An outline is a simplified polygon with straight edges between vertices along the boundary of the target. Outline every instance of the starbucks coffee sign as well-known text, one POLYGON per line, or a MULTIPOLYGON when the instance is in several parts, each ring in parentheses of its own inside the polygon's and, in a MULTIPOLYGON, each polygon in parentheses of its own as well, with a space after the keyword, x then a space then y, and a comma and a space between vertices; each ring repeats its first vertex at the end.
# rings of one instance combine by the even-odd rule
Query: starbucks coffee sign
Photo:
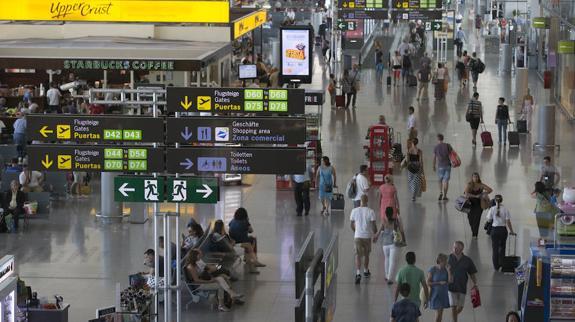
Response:
POLYGON ((175 70, 174 61, 158 60, 105 60, 99 59, 76 59, 72 60, 63 60, 63 69, 68 70, 133 70, 156 71, 171 71, 175 70))

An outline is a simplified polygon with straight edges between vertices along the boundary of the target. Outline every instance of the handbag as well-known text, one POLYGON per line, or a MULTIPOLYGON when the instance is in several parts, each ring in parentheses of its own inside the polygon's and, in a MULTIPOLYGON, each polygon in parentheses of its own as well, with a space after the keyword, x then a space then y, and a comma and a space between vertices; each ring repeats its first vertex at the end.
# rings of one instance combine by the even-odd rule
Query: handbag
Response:
POLYGON ((492 201, 490 200, 488 195, 486 194, 482 194, 480 201, 481 209, 485 210, 490 208, 494 205, 492 205, 492 201))
POLYGON ((426 179, 425 175, 422 174, 421 179, 421 192, 426 192, 427 185, 426 183, 426 179))
POLYGON ((473 117, 469 110, 468 110, 465 115, 465 118, 467 122, 471 122, 473 119, 473 117))
POLYGON ((487 235, 491 235, 492 230, 493 226, 492 227, 493 221, 491 220, 487 221, 486 221, 484 225, 484 230, 485 230, 487 235))
POLYGON ((461 160, 457 153, 453 150, 453 149, 449 144, 449 159, 452 167, 455 168, 459 167, 461 164, 461 160))
POLYGON ((455 209, 461 212, 465 213, 469 213, 471 210, 471 204, 467 197, 463 195, 461 195, 455 200, 454 205, 455 209))
POLYGON ((477 308, 477 307, 481 306, 481 297, 479 291, 477 287, 473 287, 471 290, 470 295, 473 308, 477 308))
POLYGON ((400 227, 402 226, 399 222, 399 215, 393 231, 393 241, 395 246, 398 247, 406 247, 407 245, 404 232, 403 231, 400 227))

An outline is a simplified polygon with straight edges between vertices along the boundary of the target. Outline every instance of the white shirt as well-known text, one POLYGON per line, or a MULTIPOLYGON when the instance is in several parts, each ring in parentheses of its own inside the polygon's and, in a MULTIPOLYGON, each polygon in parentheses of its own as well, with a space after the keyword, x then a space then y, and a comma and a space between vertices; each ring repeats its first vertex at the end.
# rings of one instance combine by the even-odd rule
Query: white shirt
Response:
POLYGON ((361 200, 361 196, 368 193, 368 191, 370 187, 369 181, 364 175, 360 174, 359 174, 355 176, 356 185, 357 189, 356 195, 353 200, 361 200))
POLYGON ((373 231, 372 230, 372 222, 375 223, 375 214, 373 210, 367 207, 357 207, 352 210, 350 217, 351 221, 355 222, 355 231, 354 238, 363 238, 365 239, 372 238, 373 231))
POLYGON ((499 209, 499 216, 497 216, 497 206, 494 206, 490 208, 487 214, 487 220, 493 220, 492 226, 495 227, 505 227, 506 225, 506 221, 511 219, 510 218, 510 214, 508 210, 503 206, 501 205, 499 209))
POLYGON ((55 88, 51 88, 47 91, 46 96, 48 99, 48 105, 52 106, 56 106, 60 104, 60 100, 61 94, 59 90, 55 88))
MULTIPOLYGON (((38 171, 31 171, 30 174, 30 180, 28 184, 29 187, 35 187, 39 186, 39 181, 42 177, 42 173, 38 171)), ((24 171, 20 173, 19 178, 20 185, 25 185, 26 183, 26 174, 24 171)))
POLYGON ((407 126, 408 130, 412 128, 416 128, 416 121, 415 114, 410 114, 407 121, 407 126))

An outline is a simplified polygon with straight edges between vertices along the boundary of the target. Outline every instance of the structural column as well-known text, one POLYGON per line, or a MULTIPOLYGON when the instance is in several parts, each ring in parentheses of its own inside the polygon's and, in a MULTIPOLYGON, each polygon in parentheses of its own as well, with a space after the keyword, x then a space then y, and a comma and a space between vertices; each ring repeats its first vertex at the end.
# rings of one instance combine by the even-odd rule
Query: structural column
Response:
POLYGON ((101 203, 100 212, 97 217, 104 222, 119 222, 123 219, 122 210, 122 202, 114 202, 114 179, 117 175, 116 173, 108 172, 101 172, 101 203))

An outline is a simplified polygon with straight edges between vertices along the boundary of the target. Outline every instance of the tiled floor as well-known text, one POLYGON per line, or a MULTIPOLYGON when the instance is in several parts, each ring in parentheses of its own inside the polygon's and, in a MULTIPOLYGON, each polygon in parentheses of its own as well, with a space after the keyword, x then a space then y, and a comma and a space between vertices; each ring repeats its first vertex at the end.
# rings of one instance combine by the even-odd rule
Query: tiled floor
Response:
MULTIPOLYGON (((463 163, 461 168, 453 170, 449 197, 453 200, 461 193, 472 172, 478 171, 485 182, 504 197, 519 236, 518 253, 526 257, 529 243, 538 237, 532 211, 534 204, 529 194, 537 177, 537 169, 544 154, 552 154, 566 184, 572 184, 574 151, 573 128, 558 111, 556 124, 557 142, 562 145, 560 153, 531 151, 536 133, 522 136, 520 148, 495 145, 494 149, 472 148, 469 129, 464 117, 465 107, 470 95, 470 89, 460 91, 452 83, 445 101, 423 100, 419 103, 415 101, 415 89, 402 87, 390 89, 375 81, 373 70, 364 70, 361 76, 362 88, 358 98, 358 108, 346 111, 324 108, 322 142, 325 155, 330 156, 338 172, 339 185, 343 186, 365 160, 363 148, 367 126, 376 122, 378 114, 384 114, 395 129, 405 133, 408 105, 415 106, 429 189, 415 204, 408 196, 406 174, 396 169, 394 175, 400 194, 401 208, 409 246, 403 251, 412 250, 418 254, 417 265, 426 270, 432 265, 438 252, 450 252, 452 241, 463 240, 466 244, 465 252, 472 257, 479 269, 478 279, 484 305, 473 311, 468 302, 460 321, 500 321, 516 302, 515 283, 513 277, 493 272, 491 265, 491 248, 489 238, 481 231, 478 241, 472 241, 466 218, 455 210, 452 202, 437 203, 437 180, 431 168, 431 152, 435 143, 435 134, 441 132, 459 153, 463 163)), ((204 224, 214 218, 230 219, 236 207, 247 207, 258 238, 261 261, 268 264, 259 276, 245 275, 233 286, 246 294, 247 304, 228 313, 216 313, 203 304, 193 305, 183 313, 184 321, 293 321, 294 289, 293 257, 308 231, 316 231, 316 246, 325 246, 332 233, 338 233, 340 258, 337 280, 337 305, 334 321, 385 321, 389 318, 393 290, 384 283, 382 273, 383 255, 378 245, 372 254, 372 278, 358 286, 353 284, 353 235, 349 227, 349 200, 344 213, 335 213, 327 219, 319 216, 320 205, 313 194, 312 213, 309 217, 297 217, 291 191, 276 191, 274 176, 246 176, 243 186, 223 187, 221 201, 217 206, 183 206, 182 223, 192 216, 204 224)), ((71 321, 84 321, 94 317, 96 308, 113 305, 116 282, 126 287, 129 274, 143 270, 143 251, 153 245, 153 228, 150 222, 142 225, 128 223, 108 225, 98 224, 94 215, 100 203, 97 193, 88 200, 74 200, 55 207, 49 220, 33 221, 29 230, 20 234, 0 234, 1 253, 16 255, 19 272, 22 278, 43 296, 49 298, 58 293, 71 305, 71 321)), ((487 71, 481 75, 479 90, 485 109, 485 119, 489 129, 495 135, 494 115, 498 96, 513 97, 514 81, 509 75, 497 75, 498 57, 486 54, 487 71)), ((544 103, 547 95, 534 75, 530 75, 530 84, 539 105, 544 103)), ((318 65, 315 72, 313 88, 326 88, 325 71, 318 65)), ((425 310, 422 321, 432 321, 433 312, 425 310)), ((374 191, 369 195, 375 200, 374 191)))

